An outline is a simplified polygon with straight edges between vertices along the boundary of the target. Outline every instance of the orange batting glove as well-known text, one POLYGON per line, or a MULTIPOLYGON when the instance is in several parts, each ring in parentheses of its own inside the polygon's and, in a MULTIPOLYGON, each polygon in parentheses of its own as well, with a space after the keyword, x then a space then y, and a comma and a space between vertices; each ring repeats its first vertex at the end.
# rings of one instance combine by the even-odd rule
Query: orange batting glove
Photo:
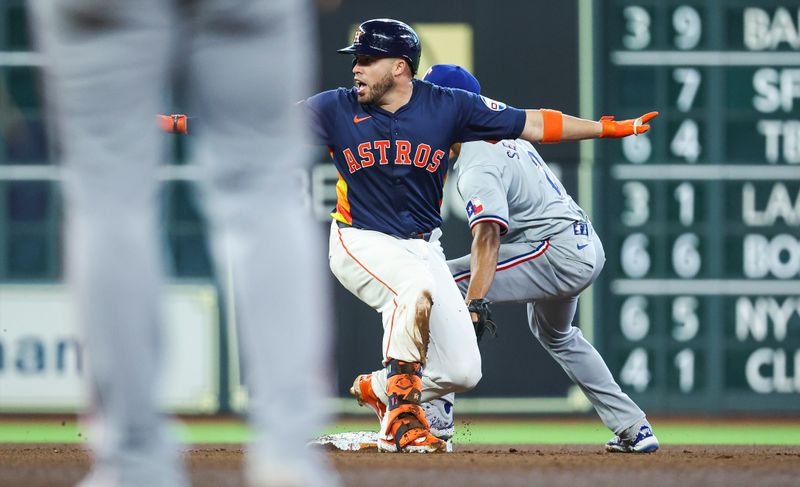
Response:
POLYGON ((157 122, 160 129, 165 132, 170 133, 188 134, 188 116, 181 114, 173 114, 171 115, 157 115, 157 122))
POLYGON ((646 114, 638 118, 619 121, 615 121, 613 116, 605 116, 601 117, 600 121, 602 125, 602 130, 600 138, 617 138, 626 137, 630 135, 638 135, 646 132, 651 128, 647 123, 658 115, 658 112, 654 111, 646 114))

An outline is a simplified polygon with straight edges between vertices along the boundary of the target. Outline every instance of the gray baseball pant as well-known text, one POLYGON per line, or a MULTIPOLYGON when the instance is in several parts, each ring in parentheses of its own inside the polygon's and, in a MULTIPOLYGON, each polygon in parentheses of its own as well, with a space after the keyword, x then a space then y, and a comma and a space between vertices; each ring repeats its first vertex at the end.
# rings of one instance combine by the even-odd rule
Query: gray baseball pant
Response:
MULTIPOLYGON (((566 230, 554 236, 547 242, 523 242, 503 244, 499 248, 498 267, 492 286, 486 298, 495 303, 527 303, 529 326, 533 334, 573 381, 585 393, 606 426, 617 435, 642 420, 646 415, 619 387, 601 356, 572 323, 576 311, 579 294, 596 280, 605 263, 605 255, 601 241, 590 227, 589 235, 576 235, 571 225, 566 230)), ((469 284, 470 254, 447 262, 461 289, 465 294, 469 284)))
POLYGON ((314 66, 311 6, 303 0, 32 0, 31 5, 49 66, 50 93, 63 153, 67 213, 68 277, 74 289, 91 364, 92 404, 102 424, 95 469, 113 472, 123 486, 180 486, 188 484, 157 405, 156 386, 162 356, 160 338, 163 255, 156 170, 163 158, 165 138, 156 131, 155 116, 172 106, 164 94, 178 67, 186 81, 187 113, 192 114, 192 152, 198 164, 202 200, 213 231, 212 249, 221 278, 230 272, 234 285, 237 322, 250 394, 249 413, 255 436, 250 452, 251 463, 295 466, 311 485, 336 485, 336 476, 323 479, 321 463, 306 450, 304 442, 319 430, 325 417, 322 400, 329 392, 326 357, 330 325, 323 236, 306 207, 300 173, 309 166, 308 130, 293 103, 311 93, 314 66))

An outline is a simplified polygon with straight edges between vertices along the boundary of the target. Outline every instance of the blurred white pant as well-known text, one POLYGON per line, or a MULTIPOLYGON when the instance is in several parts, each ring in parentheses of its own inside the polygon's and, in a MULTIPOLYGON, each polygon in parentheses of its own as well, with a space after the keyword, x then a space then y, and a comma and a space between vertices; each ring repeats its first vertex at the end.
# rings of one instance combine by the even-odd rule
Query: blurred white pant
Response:
POLYGON ((314 67, 312 6, 301 0, 31 0, 31 5, 50 69, 48 73, 64 163, 68 245, 67 274, 75 292, 89 356, 94 394, 93 407, 99 414, 106 434, 97 451, 96 469, 112 471, 124 486, 185 486, 185 480, 156 405, 155 388, 159 376, 162 261, 156 170, 163 158, 164 137, 157 132, 154 115, 170 110, 165 92, 177 70, 187 81, 184 96, 190 116, 194 157, 199 163, 202 202, 210 219, 217 270, 226 268, 220 258, 227 252, 234 285, 239 334, 250 393, 250 416, 256 439, 250 451, 252 464, 292 467, 311 485, 337 484, 303 445, 320 428, 325 417, 321 399, 328 395, 328 302, 321 231, 307 210, 298 172, 309 167, 308 131, 292 103, 310 94, 314 67))

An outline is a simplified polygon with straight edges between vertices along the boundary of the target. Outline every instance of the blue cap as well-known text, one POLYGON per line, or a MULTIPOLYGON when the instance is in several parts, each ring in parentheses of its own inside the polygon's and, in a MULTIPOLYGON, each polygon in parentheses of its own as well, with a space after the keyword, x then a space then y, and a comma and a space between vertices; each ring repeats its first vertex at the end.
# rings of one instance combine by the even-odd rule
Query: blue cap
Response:
POLYGON ((480 94, 481 89, 479 81, 463 67, 452 64, 438 64, 431 67, 424 76, 423 80, 439 86, 462 89, 476 94, 480 94))

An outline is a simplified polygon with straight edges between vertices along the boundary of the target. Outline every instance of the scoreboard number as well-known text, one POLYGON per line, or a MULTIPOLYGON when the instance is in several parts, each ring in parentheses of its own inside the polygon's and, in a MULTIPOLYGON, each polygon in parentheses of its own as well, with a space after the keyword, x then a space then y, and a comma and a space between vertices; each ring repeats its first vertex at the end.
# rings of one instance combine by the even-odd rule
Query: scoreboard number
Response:
POLYGON ((691 226, 694 222, 694 208, 695 204, 694 191, 694 186, 688 182, 683 182, 675 188, 674 195, 679 205, 679 221, 684 226, 691 226))
POLYGON ((622 383, 628 385, 638 392, 644 392, 647 388, 651 379, 651 375, 648 365, 648 355, 646 350, 640 346, 632 350, 624 364, 620 373, 620 379, 622 383))
POLYGON ((622 144, 623 154, 628 161, 632 163, 643 163, 648 161, 652 153, 652 146, 648 134, 644 134, 636 137, 627 137, 622 140, 622 144))
POLYGON ((650 327, 650 320, 647 311, 647 300, 642 296, 631 296, 624 301, 620 313, 620 324, 623 335, 628 341, 635 342, 641 340, 648 335, 650 327))
POLYGON ((694 387, 694 382, 695 356, 693 350, 686 348, 677 353, 674 358, 674 364, 678 371, 678 379, 679 389, 684 393, 690 393, 694 387))
POLYGON ((622 185, 622 191, 625 198, 625 209, 621 215, 622 221, 626 226, 634 227, 639 226, 647 222, 650 216, 649 204, 650 196, 649 190, 645 184, 637 181, 629 181, 622 185))
POLYGON ((674 39, 674 43, 677 48, 683 50, 687 50, 695 48, 700 41, 702 34, 702 23, 701 18, 696 9, 690 6, 683 5, 677 8, 674 12, 672 18, 673 27, 676 33, 674 39))
POLYGON ((675 324, 671 334, 673 339, 680 342, 685 342, 691 340, 697 336, 700 326, 700 322, 697 315, 698 299, 693 296, 681 296, 673 300, 672 305, 672 319, 675 324))
POLYGON ((635 278, 639 278, 643 277, 649 272, 651 264, 650 256, 648 252, 649 238, 645 233, 633 233, 624 240, 621 251, 621 263, 623 271, 628 277, 635 278))
POLYGON ((691 119, 686 119, 681 124, 671 142, 670 147, 671 152, 675 157, 684 159, 686 162, 693 163, 697 161, 701 153, 701 146, 699 140, 699 131, 697 123, 691 119))
POLYGON ((626 21, 627 33, 623 38, 623 45, 628 49, 635 50, 639 50, 647 48, 651 41, 650 26, 651 22, 650 15, 647 10, 639 6, 628 6, 623 9, 623 15, 626 21))
POLYGON ((675 273, 682 278, 692 278, 696 276, 700 270, 702 263, 702 258, 698 249, 699 243, 699 239, 697 235, 693 233, 684 233, 675 240, 672 253, 672 262, 675 273))
POLYGON ((702 81, 702 77, 699 70, 695 68, 678 68, 673 71, 673 80, 682 85, 676 101, 677 108, 682 112, 688 112, 693 106, 697 93, 702 81))

